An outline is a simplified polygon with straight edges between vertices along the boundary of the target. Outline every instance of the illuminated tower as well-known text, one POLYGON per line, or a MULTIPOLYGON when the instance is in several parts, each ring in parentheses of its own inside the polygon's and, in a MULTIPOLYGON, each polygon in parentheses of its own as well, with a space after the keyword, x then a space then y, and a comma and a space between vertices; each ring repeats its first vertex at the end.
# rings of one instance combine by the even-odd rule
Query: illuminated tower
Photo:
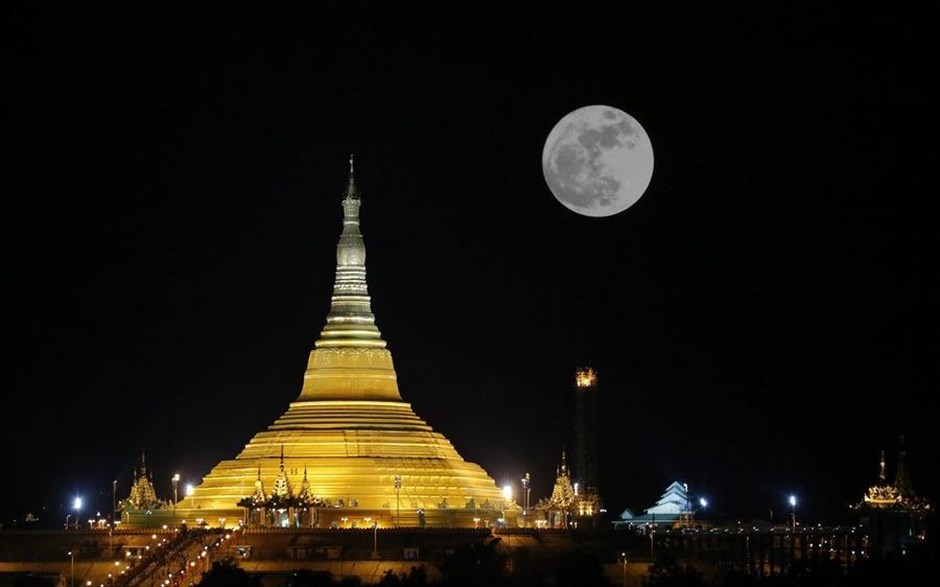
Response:
POLYGON ((574 479, 585 492, 597 492, 597 450, 596 423, 598 403, 598 381, 597 374, 591 367, 576 369, 574 402, 575 400, 574 420, 573 424, 575 456, 574 479))
POLYGON ((579 517, 592 517, 598 514, 600 503, 598 492, 597 467, 597 445, 598 378, 596 371, 589 367, 576 369, 574 397, 574 420, 573 424, 575 465, 573 474, 576 490, 576 509, 579 517))
MULTIPOLYGON (((307 499, 324 504, 314 517, 321 526, 367 524, 366 518, 382 525, 431 525, 474 526, 473 517, 498 518, 504 501, 500 489, 479 465, 465 461, 446 438, 423 421, 401 397, 391 354, 375 322, 366 280, 366 252, 358 218, 362 201, 355 182, 352 158, 343 201, 343 226, 336 253, 337 264, 331 305, 325 325, 309 357, 299 396, 279 419, 252 438, 238 456, 217 464, 194 491, 193 501, 200 507, 188 515, 203 518, 210 526, 220 517, 242 515, 237 503, 250 503, 256 482, 264 478, 286 486, 285 469, 305 469, 307 499)), ((514 510, 507 512, 511 519, 519 515, 514 510)))

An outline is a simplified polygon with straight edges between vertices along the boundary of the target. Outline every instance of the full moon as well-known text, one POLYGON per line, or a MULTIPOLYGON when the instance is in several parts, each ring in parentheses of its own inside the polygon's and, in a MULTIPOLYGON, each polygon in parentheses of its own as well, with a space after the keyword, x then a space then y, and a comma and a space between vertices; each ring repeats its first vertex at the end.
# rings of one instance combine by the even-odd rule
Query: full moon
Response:
POLYGON ((548 187, 560 203, 578 214, 595 217, 614 215, 632 206, 643 195, 651 180, 653 169, 653 152, 649 137, 638 121, 624 111, 606 105, 590 105, 578 109, 566 115, 554 126, 546 140, 542 156, 543 173, 548 187))

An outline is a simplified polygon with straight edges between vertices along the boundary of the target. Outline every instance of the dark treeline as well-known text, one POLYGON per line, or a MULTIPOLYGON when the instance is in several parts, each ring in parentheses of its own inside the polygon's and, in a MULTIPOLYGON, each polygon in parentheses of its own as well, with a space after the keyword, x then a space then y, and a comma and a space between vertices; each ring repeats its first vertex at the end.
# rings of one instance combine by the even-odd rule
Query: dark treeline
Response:
MULTIPOLYGON (((667 553, 662 553, 650 567, 647 575, 641 578, 631 577, 627 584, 651 587, 731 587, 764 586, 772 587, 801 586, 824 587, 925 584, 940 576, 935 560, 908 556, 866 559, 844 572, 795 567, 786 573, 768 577, 750 576, 740 571, 723 571, 711 572, 680 562, 667 553)), ((604 574, 601 561, 588 551, 576 550, 560 555, 550 571, 540 573, 511 571, 506 556, 492 545, 474 544, 457 550, 440 564, 441 578, 435 581, 429 579, 423 567, 415 566, 408 573, 396 574, 388 571, 377 584, 383 587, 412 587, 430 585, 463 587, 480 586, 538 587, 543 586, 568 587, 586 587, 620 585, 620 581, 611 582, 604 574)), ((261 587, 262 577, 239 568, 235 560, 215 562, 212 569, 203 575, 202 587, 261 587)), ((297 569, 284 579, 284 587, 321 587, 338 585, 355 586, 363 584, 359 577, 351 576, 337 578, 326 572, 297 569)))

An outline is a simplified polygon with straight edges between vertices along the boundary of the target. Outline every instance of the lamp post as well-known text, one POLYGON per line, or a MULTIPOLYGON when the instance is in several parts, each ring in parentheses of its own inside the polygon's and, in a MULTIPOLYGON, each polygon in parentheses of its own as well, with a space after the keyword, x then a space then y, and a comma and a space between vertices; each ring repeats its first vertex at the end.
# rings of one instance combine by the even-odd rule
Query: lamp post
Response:
POLYGON ((513 489, 511 485, 507 484, 503 488, 503 496, 504 500, 503 509, 503 515, 504 525, 508 526, 508 522, 506 512, 512 499, 513 493, 513 489))
POLYGON ((523 489, 523 526, 526 527, 527 525, 527 512, 529 508, 530 484, 530 474, 527 472, 524 477, 522 477, 521 481, 523 489))
POLYGON ((71 578, 70 587, 74 587, 74 551, 69 551, 68 554, 70 556, 71 562, 71 578))
POLYGON ((394 475, 394 486, 396 493, 396 526, 400 526, 400 491, 402 484, 402 479, 400 475, 394 475))
POLYGON ((378 560, 377 545, 377 527, 378 523, 377 520, 373 520, 369 517, 363 518, 367 523, 371 523, 371 526, 373 530, 373 543, 372 560, 378 560))
POLYGON ((796 496, 792 493, 789 497, 789 503, 791 507, 791 513, 792 531, 795 532, 797 523, 796 520, 796 516, 795 512, 797 501, 796 496))
MULTIPOLYGON (((503 516, 505 528, 509 527, 506 511, 511 503, 513 496, 513 488, 509 483, 503 486, 504 507, 503 516)), ((506 534, 507 539, 508 559, 508 569, 509 573, 513 573, 513 563, 511 545, 511 534, 506 534)))
POLYGON ((112 481, 112 524, 114 521, 117 513, 116 504, 116 486, 117 482, 116 479, 112 481))
POLYGON ((172 512, 173 520, 173 526, 176 527, 176 510, 178 498, 177 488, 180 477, 179 473, 175 473, 171 479, 172 484, 173 496, 172 512))
POLYGON ((622 587, 626 587, 627 581, 627 562, 626 553, 622 551, 621 556, 622 572, 622 587))
MULTIPOLYGON (((75 528, 78 529, 79 525, 79 521, 80 511, 84 502, 80 496, 76 496, 73 500, 73 508, 75 511, 74 516, 76 519, 75 528)), ((69 523, 69 519, 73 514, 68 514, 66 520, 66 530, 68 529, 69 523)))

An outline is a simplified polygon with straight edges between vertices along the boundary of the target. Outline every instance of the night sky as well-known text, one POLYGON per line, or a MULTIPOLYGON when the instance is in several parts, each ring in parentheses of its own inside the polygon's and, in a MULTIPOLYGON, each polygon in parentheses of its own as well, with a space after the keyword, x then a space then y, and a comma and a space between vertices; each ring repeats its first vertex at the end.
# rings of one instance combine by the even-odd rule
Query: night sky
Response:
POLYGON ((531 472, 533 501, 549 495, 560 452, 570 438, 574 369, 589 364, 600 373, 600 489, 610 512, 650 507, 674 478, 685 482, 728 518, 767 518, 794 491, 806 522, 836 519, 876 480, 878 452, 886 448, 891 477, 902 433, 918 492, 940 501, 935 397, 938 377, 937 182, 936 43, 940 29, 931 15, 862 9, 698 12, 639 9, 618 15, 580 5, 552 14, 536 2, 514 11, 479 6, 342 11, 315 3, 305 10, 211 9, 184 3, 147 12, 135 3, 103 9, 78 6, 6 13, 3 38, 6 337, 0 511, 6 525, 31 511, 60 525, 75 494, 109 509, 113 478, 124 498, 144 448, 160 495, 168 498, 172 473, 195 482, 277 418, 299 394, 306 360, 329 309, 349 152, 355 152, 372 307, 395 361, 402 396, 466 458, 482 465, 499 484, 531 472), (652 183, 637 205, 608 219, 578 216, 555 201, 541 174, 544 139, 561 116, 588 104, 614 105, 638 119, 651 138, 656 157, 652 183))

